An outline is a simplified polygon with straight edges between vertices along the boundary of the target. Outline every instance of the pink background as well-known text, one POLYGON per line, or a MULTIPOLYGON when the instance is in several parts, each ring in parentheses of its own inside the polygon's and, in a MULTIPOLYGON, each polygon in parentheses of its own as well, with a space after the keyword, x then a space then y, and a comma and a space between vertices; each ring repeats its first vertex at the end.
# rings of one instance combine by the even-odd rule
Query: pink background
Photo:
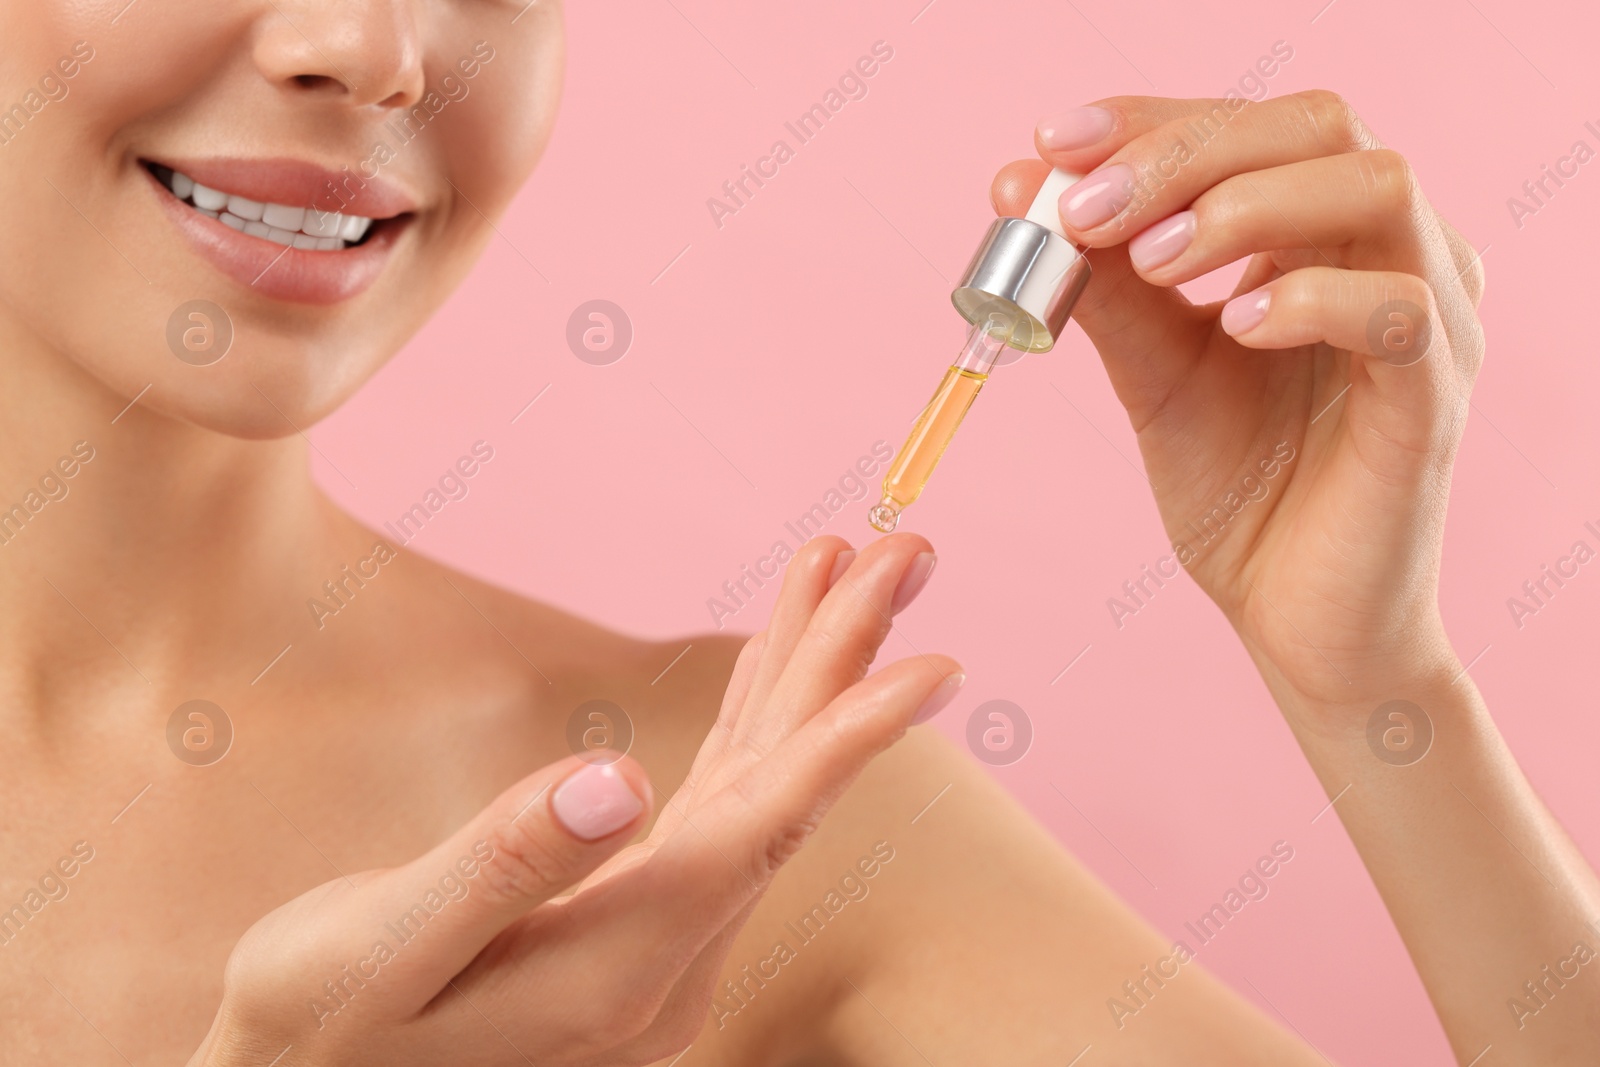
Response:
MULTIPOLYGON (((1220 97, 1279 39, 1295 50, 1267 90, 1333 87, 1414 164, 1432 201, 1486 254, 1489 353, 1460 460, 1446 553, 1443 606, 1463 660, 1485 651, 1472 670, 1533 781, 1591 858, 1600 857, 1593 757, 1600 745, 1591 689, 1600 597, 1600 563, 1591 564, 1519 632, 1505 602, 1580 537, 1600 513, 1593 402, 1600 375, 1589 323, 1600 278, 1590 252, 1600 212, 1600 162, 1592 163, 1518 229, 1506 201, 1581 138, 1598 149, 1594 31, 1505 0, 1401 4, 1386 0, 1174 4, 952 0, 782 5, 705 0, 571 1, 568 94, 551 148, 474 275, 424 333, 313 438, 358 490, 318 460, 318 476, 336 498, 374 524, 405 510, 477 438, 492 442, 497 458, 411 547, 632 632, 666 638, 708 629, 707 598, 757 559, 880 438, 896 446, 962 336, 947 293, 991 217, 985 190, 998 165, 1028 154, 1039 116, 1113 93, 1220 97), (824 131, 718 229, 705 201, 767 150, 878 39, 895 53, 824 131), (619 303, 636 331, 626 358, 606 367, 578 361, 563 340, 572 309, 596 297, 619 303)), ((908 523, 940 548, 940 570, 886 653, 944 649, 964 660, 972 682, 937 726, 959 741, 970 710, 994 697, 1020 703, 1037 729, 1031 752, 994 775, 1071 850, 1169 936, 1210 905, 1277 839, 1290 841, 1296 858, 1200 958, 1342 1064, 1448 1064, 1447 1046, 1395 932, 1337 820, 1313 817, 1326 801, 1233 635, 1192 583, 1180 578, 1118 631, 1105 601, 1166 550, 1131 433, 1086 339, 1074 328, 1056 350, 1000 372, 908 523)), ((865 504, 852 503, 827 529, 865 542, 865 504)), ((758 629, 772 602, 772 586, 728 628, 758 629)))

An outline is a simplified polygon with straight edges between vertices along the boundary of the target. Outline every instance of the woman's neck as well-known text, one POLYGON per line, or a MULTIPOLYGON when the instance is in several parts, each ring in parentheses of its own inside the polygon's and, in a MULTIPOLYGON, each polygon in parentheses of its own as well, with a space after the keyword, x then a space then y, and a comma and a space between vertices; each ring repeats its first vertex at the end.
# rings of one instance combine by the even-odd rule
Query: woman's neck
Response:
POLYGON ((95 693, 98 705, 148 702, 155 712, 212 676, 227 678, 270 656, 270 630, 287 629, 301 608, 302 589, 314 588, 313 567, 342 526, 308 478, 302 438, 246 442, 159 414, 158 385, 130 403, 142 384, 115 391, 0 314, 0 604, 0 715, 51 716, 95 693))

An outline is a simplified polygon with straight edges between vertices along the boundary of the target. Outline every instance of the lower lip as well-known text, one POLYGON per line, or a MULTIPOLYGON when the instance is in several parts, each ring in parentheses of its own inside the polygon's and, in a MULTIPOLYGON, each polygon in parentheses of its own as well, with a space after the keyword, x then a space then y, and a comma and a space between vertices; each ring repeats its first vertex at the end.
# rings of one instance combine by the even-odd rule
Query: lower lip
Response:
POLYGON ((146 171, 164 210, 195 247, 214 267, 254 293, 276 300, 319 305, 337 304, 361 294, 375 282, 388 261, 400 234, 410 222, 409 215, 377 222, 365 243, 338 251, 312 251, 295 249, 237 231, 178 200, 164 184, 146 171))

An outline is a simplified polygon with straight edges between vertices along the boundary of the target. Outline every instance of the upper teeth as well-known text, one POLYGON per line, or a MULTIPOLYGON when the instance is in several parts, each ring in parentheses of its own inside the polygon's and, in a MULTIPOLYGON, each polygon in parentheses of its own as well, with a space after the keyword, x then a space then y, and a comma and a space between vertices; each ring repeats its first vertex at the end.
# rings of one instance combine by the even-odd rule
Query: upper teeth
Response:
POLYGON ((244 233, 303 250, 329 251, 342 249, 362 239, 374 220, 367 217, 321 211, 317 209, 254 201, 205 186, 177 171, 159 172, 174 195, 191 204, 202 213, 244 233))

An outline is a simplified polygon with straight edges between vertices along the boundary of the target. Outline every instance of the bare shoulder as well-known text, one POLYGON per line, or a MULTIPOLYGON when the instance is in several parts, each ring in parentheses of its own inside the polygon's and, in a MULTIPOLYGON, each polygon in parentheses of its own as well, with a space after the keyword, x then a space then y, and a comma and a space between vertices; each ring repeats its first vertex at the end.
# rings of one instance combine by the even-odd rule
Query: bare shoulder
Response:
POLYGON ((715 719, 726 683, 744 638, 716 633, 655 641, 628 634, 461 572, 416 553, 401 551, 383 570, 390 574, 358 593, 346 645, 337 654, 345 669, 361 663, 366 684, 423 696, 407 702, 418 715, 447 720, 461 746, 478 750, 483 784, 499 789, 536 768, 586 746, 625 748, 645 766, 660 790, 675 790, 715 719))
POLYGON ((1194 963, 1156 992, 1163 1009, 1131 1026, 1108 1006, 1117 997, 1127 1003, 1126 981, 1149 983, 1150 968, 1173 953, 1173 945, 1134 913, 1067 853, 989 774, 932 727, 923 725, 877 758, 839 801, 808 845, 786 866, 738 939, 690 1064, 752 1063, 769 1056, 815 1057, 899 1065, 946 1062, 1066 1063, 1090 1044, 1122 1050, 1123 1062, 1192 1062, 1188 1054, 1202 1048, 1238 1064, 1310 1064, 1310 1053, 1194 963))

